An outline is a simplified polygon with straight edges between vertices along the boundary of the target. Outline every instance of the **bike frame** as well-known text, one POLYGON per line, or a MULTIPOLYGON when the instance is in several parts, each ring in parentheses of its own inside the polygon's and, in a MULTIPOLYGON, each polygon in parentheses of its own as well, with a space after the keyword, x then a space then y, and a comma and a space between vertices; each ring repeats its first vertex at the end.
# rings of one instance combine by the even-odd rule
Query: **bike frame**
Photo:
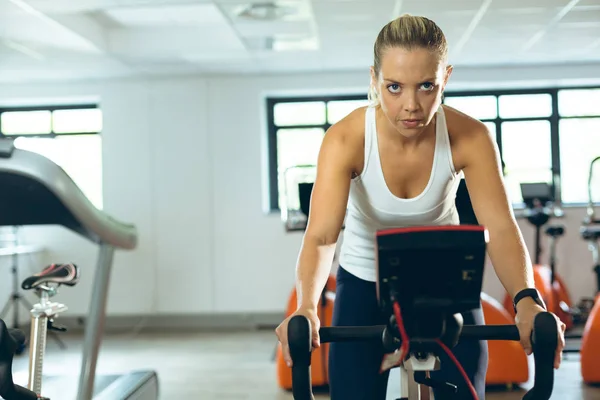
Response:
POLYGON ((34 305, 30 312, 31 316, 30 350, 29 355, 29 376, 27 388, 32 391, 41 396, 42 386, 43 365, 47 339, 47 335, 48 327, 54 317, 68 309, 66 305, 59 303, 50 301, 50 298, 57 294, 57 287, 41 285, 36 289, 36 293, 40 298, 40 302, 34 305))

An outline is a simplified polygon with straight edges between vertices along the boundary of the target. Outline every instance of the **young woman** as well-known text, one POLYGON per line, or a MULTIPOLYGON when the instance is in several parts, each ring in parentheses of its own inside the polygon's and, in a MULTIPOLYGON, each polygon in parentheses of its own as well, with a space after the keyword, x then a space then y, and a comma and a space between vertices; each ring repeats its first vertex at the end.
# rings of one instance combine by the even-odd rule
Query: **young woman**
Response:
MULTIPOLYGON (((531 262, 505 190, 496 143, 484 123, 442 104, 442 95, 452 71, 447 59, 447 42, 440 28, 428 18, 404 15, 384 26, 378 35, 374 47, 374 64, 371 68, 370 106, 354 111, 326 133, 320 151, 308 222, 297 264, 298 314, 307 315, 313 326, 313 347, 319 347, 317 305, 328 274, 342 225, 346 216, 344 239, 341 249, 333 321, 333 326, 381 324, 376 298, 375 233, 379 229, 408 226, 460 224, 454 200, 463 173, 478 222, 488 229, 490 237, 488 252, 500 281, 513 298, 523 290, 534 286, 531 262)), ((331 400, 385 400, 388 374, 380 374, 379 370, 383 356, 378 346, 366 343, 332 343, 330 347, 329 374, 331 400)), ((487 366, 487 343, 464 341, 452 350, 463 366, 481 399, 485 398, 485 378, 487 366)), ((535 296, 525 296, 517 302, 517 323, 525 352, 531 353, 530 336, 535 315, 544 310, 543 303, 536 302, 535 296)), ((443 367, 431 376, 460 383, 462 379, 452 362, 440 355, 443 367)), ((291 365, 287 343, 287 318, 276 330, 287 361, 291 365)), ((484 324, 483 315, 481 308, 464 316, 466 324, 484 324)), ((564 338, 561 334, 554 367, 559 367, 564 338)), ((557 319, 561 332, 565 325, 557 319)))

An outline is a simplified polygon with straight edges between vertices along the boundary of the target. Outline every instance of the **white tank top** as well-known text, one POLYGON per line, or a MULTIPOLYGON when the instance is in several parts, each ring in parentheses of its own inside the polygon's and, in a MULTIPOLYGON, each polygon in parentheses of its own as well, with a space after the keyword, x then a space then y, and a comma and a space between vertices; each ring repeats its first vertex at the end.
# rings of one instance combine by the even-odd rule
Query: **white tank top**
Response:
POLYGON ((459 218, 455 203, 456 193, 462 174, 457 174, 454 168, 444 111, 441 105, 436 114, 436 135, 433 165, 428 183, 423 192, 417 196, 409 199, 403 199, 392 194, 385 181, 380 161, 376 124, 376 108, 367 107, 365 121, 365 149, 364 166, 361 175, 352 179, 350 189, 343 241, 340 250, 339 265, 362 280, 376 281, 375 260, 375 245, 376 231, 381 229, 412 226, 437 225, 459 225, 459 218))

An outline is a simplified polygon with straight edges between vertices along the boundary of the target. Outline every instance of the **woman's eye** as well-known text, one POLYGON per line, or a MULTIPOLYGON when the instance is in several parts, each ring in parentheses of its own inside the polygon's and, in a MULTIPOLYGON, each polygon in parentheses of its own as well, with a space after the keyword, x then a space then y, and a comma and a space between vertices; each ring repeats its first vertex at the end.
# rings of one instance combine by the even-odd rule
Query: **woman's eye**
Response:
POLYGON ((399 85, 397 84, 392 84, 388 86, 388 90, 393 93, 398 93, 400 89, 399 85))
POLYGON ((421 85, 422 89, 426 91, 430 91, 434 89, 434 84, 430 82, 426 82, 421 85))

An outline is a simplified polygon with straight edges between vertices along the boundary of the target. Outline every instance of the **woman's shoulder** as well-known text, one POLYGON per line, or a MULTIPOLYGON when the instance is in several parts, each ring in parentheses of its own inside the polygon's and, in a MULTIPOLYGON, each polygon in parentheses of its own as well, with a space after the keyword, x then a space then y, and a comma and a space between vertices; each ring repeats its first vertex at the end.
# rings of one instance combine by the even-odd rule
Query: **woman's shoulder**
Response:
POLYGON ((447 105, 442 105, 443 109, 449 136, 452 143, 469 143, 473 141, 477 141, 483 136, 487 136, 491 134, 495 134, 495 132, 490 132, 488 128, 484 123, 473 117, 447 105))
POLYGON ((462 159, 473 152, 477 152, 483 146, 488 146, 495 144, 495 132, 491 132, 484 123, 454 108, 444 105, 443 109, 452 150, 458 165, 463 165, 462 159))
POLYGON ((321 148, 321 153, 328 157, 336 158, 351 170, 353 176, 361 173, 364 156, 365 122, 367 107, 361 107, 351 112, 339 121, 332 125, 326 132, 321 148))
POLYGON ((449 131, 456 135, 465 135, 480 134, 486 131, 487 127, 484 123, 477 119, 452 107, 446 105, 442 105, 447 125, 449 131))
POLYGON ((360 107, 352 111, 343 118, 331 126, 326 133, 329 138, 336 142, 341 143, 352 148, 357 147, 362 147, 364 142, 365 128, 365 119, 368 106, 360 107))

